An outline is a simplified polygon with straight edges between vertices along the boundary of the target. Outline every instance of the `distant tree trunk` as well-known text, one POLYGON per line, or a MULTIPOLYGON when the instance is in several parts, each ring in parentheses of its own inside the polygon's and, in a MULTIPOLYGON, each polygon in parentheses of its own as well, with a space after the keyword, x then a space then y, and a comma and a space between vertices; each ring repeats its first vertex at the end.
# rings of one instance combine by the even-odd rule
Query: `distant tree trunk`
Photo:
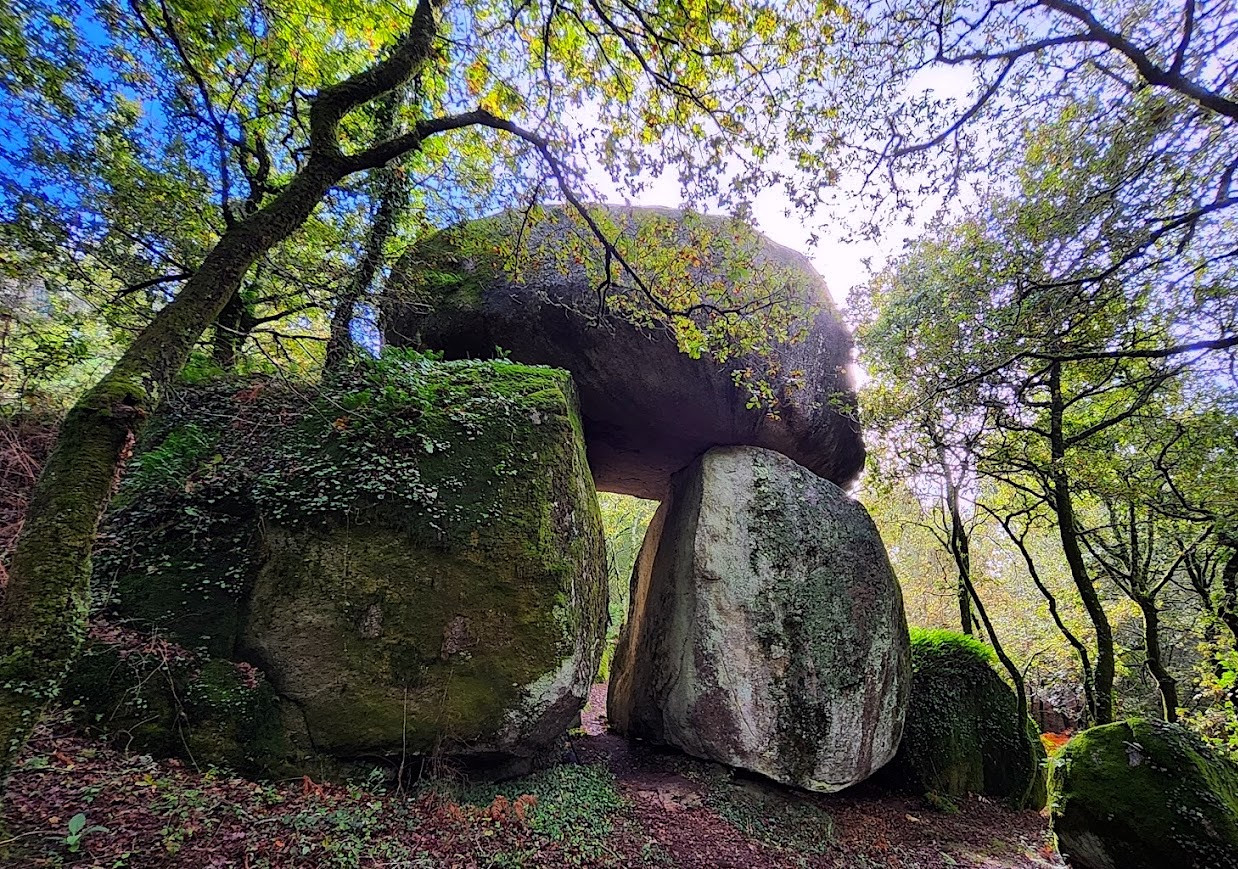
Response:
POLYGON ((1159 613, 1154 599, 1139 593, 1133 597, 1141 612, 1144 629, 1145 653, 1145 665, 1157 684, 1162 703, 1163 718, 1168 722, 1175 722, 1177 718, 1178 698, 1177 683, 1164 665, 1159 633, 1159 613))
MULTIPOLYGON (((978 594, 969 576, 966 580, 966 587, 975 605, 977 614, 985 628, 991 644, 999 660, 1002 664, 1012 682, 1016 696, 1016 717, 1020 743, 1030 756, 1034 753, 1027 731, 1028 708, 1025 683, 1022 672, 1005 651, 999 639, 985 607, 978 594)), ((1020 796, 1019 805, 1025 805, 1035 781, 1029 783, 1028 789, 1020 796)))
POLYGON ((1096 663, 1093 675, 1091 718, 1095 724, 1107 724, 1113 720, 1113 689, 1116 665, 1112 628, 1085 563, 1079 540, 1070 479, 1065 470, 1066 440, 1063 426, 1064 406, 1060 376, 1060 363, 1053 362, 1050 371, 1050 442, 1051 454, 1050 483, 1051 505, 1055 513, 1063 551, 1074 583, 1094 628, 1096 639, 1096 663))
POLYGON ((998 517, 999 522, 1024 559, 1030 576, 1047 603, 1050 614, 1059 631, 1075 651, 1079 659, 1083 676, 1082 682, 1084 691, 1085 705, 1090 717, 1094 708, 1093 684, 1095 680, 1089 652, 1086 646, 1065 623, 1061 616, 1056 597, 1044 582, 1023 537, 1016 535, 1008 518, 998 517))
MULTIPOLYGON (((336 130, 346 112, 404 83, 425 63, 431 52, 437 25, 430 0, 420 0, 409 30, 383 61, 319 92, 310 109, 310 159, 268 204, 227 229, 177 295, 136 338, 113 368, 72 407, 36 487, 13 558, 8 586, 0 610, 0 743, 5 754, 0 762, 0 788, 45 704, 54 698, 85 636, 89 603, 91 554, 99 521, 109 501, 124 452, 181 369, 195 343, 221 313, 254 263, 306 221, 332 186, 358 167, 341 153, 336 130)), ((420 131, 399 143, 404 152, 420 147, 420 131)), ((443 123, 435 131, 457 128, 443 123)))
POLYGON ((970 558, 969 537, 961 519, 957 497, 957 491, 953 491, 950 508, 951 518, 951 534, 950 538, 951 550, 958 571, 957 592, 959 607, 961 632, 967 635, 973 634, 974 630, 972 607, 972 596, 969 592, 970 571, 971 563, 970 558))
POLYGON ((1233 636, 1237 648, 1238 646, 1238 538, 1227 535, 1220 538, 1223 543, 1232 549, 1221 574, 1221 593, 1216 609, 1217 618, 1224 624, 1233 636))
POLYGON ((241 348, 253 327, 254 317, 247 307, 239 292, 234 292, 224 307, 215 323, 212 345, 212 357, 217 366, 229 372, 235 368, 239 358, 241 348))
POLYGON ((963 520, 960 500, 959 483, 955 480, 954 470, 944 444, 939 440, 937 447, 939 462, 946 485, 946 504, 950 525, 948 541, 948 547, 956 566, 956 592, 959 610, 961 632, 972 636, 974 629, 970 583, 971 569, 969 533, 963 520))
MULTIPOLYGON (((356 269, 332 312, 324 365, 327 371, 337 370, 353 352, 351 326, 358 304, 371 286, 383 262, 384 250, 395 229, 396 221, 407 197, 407 188, 401 167, 394 165, 388 165, 374 171, 373 175, 378 201, 375 217, 365 242, 361 258, 356 269)), ((384 136, 392 134, 398 99, 393 93, 380 109, 379 126, 384 136)))

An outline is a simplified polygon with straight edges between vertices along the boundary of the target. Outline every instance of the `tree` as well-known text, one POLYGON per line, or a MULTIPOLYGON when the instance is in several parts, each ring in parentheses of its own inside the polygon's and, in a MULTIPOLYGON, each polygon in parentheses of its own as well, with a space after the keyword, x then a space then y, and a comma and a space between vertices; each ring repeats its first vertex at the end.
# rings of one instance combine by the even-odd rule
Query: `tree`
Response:
MULTIPOLYGON (((71 409, 32 499, 0 615, 0 732, 9 765, 82 641, 88 603, 90 555, 96 528, 125 451, 207 328, 217 321, 257 263, 304 227, 330 192, 353 176, 414 157, 422 167, 468 164, 448 197, 468 195, 470 180, 497 179, 507 191, 535 192, 551 182, 600 237, 614 271, 652 298, 659 288, 630 269, 581 206, 582 162, 594 157, 615 173, 676 165, 688 196, 709 195, 740 210, 770 174, 761 167, 771 142, 824 112, 801 85, 823 78, 824 59, 804 47, 836 11, 832 2, 795 4, 779 10, 718 0, 695 5, 581 2, 504 6, 478 1, 448 11, 422 0, 414 8, 325 5, 177 4, 166 0, 124 9, 103 4, 96 9, 104 25, 140 46, 140 55, 119 42, 120 65, 132 70, 153 56, 173 71, 174 109, 192 114, 193 130, 216 145, 223 225, 190 260, 179 291, 161 307, 112 368, 71 409), (408 86, 418 95, 399 109, 394 135, 382 136, 367 108, 408 86), (598 113, 599 135, 571 122, 586 102, 598 113), (713 170, 728 157, 736 169, 725 186, 713 170), (237 175, 246 181, 243 202, 230 194, 237 175), (656 140, 662 146, 652 157, 644 146, 656 140), (387 43, 375 59, 373 43, 387 43)), ((71 74, 91 68, 90 55, 66 66, 47 59, 95 49, 66 16, 42 7, 18 21, 6 20, 7 86, 70 102, 71 74)), ((820 150, 792 144, 806 169, 820 164, 820 150)), ((743 309, 723 316, 742 323, 743 309)))
MULTIPOLYGON (((976 415, 960 407, 957 394, 926 405, 917 393, 914 382, 878 367, 871 387, 865 391, 863 423, 867 432, 876 435, 872 467, 878 475, 907 481, 922 500, 935 505, 929 516, 933 521, 926 526, 954 564, 959 627, 963 634, 971 635, 974 630, 973 595, 971 588, 972 561, 970 536, 976 513, 965 502, 974 496, 976 484, 973 443, 979 433, 975 430, 976 415)), ((883 361, 874 354, 868 357, 871 366, 881 366, 883 361)))
MULTIPOLYGON (((966 441, 978 474, 1024 493, 1053 513, 1063 555, 1095 631, 1091 694, 1096 720, 1110 720, 1116 663, 1112 628, 1086 557, 1078 511, 1077 479, 1091 444, 1144 408, 1167 385, 1199 363, 1208 349, 1191 342, 1174 346, 1171 338, 1178 313, 1168 302, 1178 296, 1160 285, 1113 277, 1082 290, 1077 282, 1053 280, 1059 250, 1071 245, 1092 215, 1060 207, 1044 194, 1079 178, 1079 173, 1104 168, 1112 155, 1104 151, 1088 163, 1044 173, 1029 169, 1018 197, 999 197, 961 221, 941 224, 865 290, 855 293, 852 306, 862 321, 859 336, 862 357, 885 388, 890 384, 917 398, 906 420, 918 425, 928 404, 953 406, 961 419, 971 406, 975 435, 966 441)), ((1069 123, 1044 131, 1048 141, 1062 142, 1069 123)))
POLYGON ((844 164, 863 173, 862 193, 877 206, 905 210, 918 206, 927 191, 951 196, 968 186, 972 175, 1004 175, 1016 186, 1031 166, 1047 178, 1066 172, 1073 184, 1040 191, 1046 201, 1075 216, 1077 233, 1054 253, 1056 264, 1042 275, 1024 274, 1025 285, 1066 282, 1083 291, 1116 277, 1195 286, 1202 338, 1232 347, 1237 341, 1232 305, 1226 303, 1233 285, 1232 236, 1226 228, 1238 199, 1234 183, 1238 149, 1238 104, 1232 96, 1238 69, 1231 60, 1238 24, 1227 4, 1184 0, 1174 3, 1133 0, 966 0, 867 0, 853 6, 853 16, 833 44, 847 70, 833 133, 848 142, 844 164), (1111 170, 1076 174, 1071 167, 1100 153, 1111 170), (1040 132, 1068 121, 1071 135, 1046 143, 1040 132), (954 97, 950 88, 925 88, 943 73, 966 92, 954 97))

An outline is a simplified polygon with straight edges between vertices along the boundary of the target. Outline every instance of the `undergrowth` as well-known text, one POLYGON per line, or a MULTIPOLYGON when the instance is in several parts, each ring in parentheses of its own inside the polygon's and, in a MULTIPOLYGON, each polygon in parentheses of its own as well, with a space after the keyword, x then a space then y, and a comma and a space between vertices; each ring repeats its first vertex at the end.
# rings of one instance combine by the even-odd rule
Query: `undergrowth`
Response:
POLYGON ((703 785, 705 804, 745 836, 777 849, 809 855, 820 855, 827 851, 834 837, 833 818, 806 795, 783 791, 779 786, 737 776, 733 771, 714 765, 705 765, 684 758, 677 765, 682 775, 703 785))

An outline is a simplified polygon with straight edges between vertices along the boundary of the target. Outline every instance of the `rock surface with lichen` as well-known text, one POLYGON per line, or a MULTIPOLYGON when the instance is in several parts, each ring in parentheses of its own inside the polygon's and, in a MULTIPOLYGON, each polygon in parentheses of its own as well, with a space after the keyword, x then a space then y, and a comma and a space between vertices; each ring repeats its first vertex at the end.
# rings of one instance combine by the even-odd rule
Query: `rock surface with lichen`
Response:
POLYGON ((140 448, 110 518, 94 574, 102 616, 130 638, 94 637, 68 690, 107 728, 130 731, 153 752, 190 754, 195 762, 282 772, 355 759, 451 758, 496 772, 518 771, 556 748, 582 707, 601 652, 607 616, 605 555, 599 510, 587 463, 571 379, 562 371, 507 362, 443 362, 397 352, 315 385, 262 380, 205 384, 170 397, 140 448), (232 701, 239 724, 209 700, 232 701))
POLYGON ((993 650, 973 637, 947 630, 911 629, 911 689, 903 738, 896 759, 883 771, 882 778, 890 785, 939 798, 956 798, 971 794, 1000 798, 1018 807, 1041 808, 1045 802, 1045 751, 1031 718, 1019 722, 1015 692, 999 675, 993 650))
POLYGON ((865 462, 848 365, 853 341, 809 259, 733 219, 662 208, 597 207, 590 214, 634 273, 605 256, 579 217, 559 207, 532 213, 508 212, 457 226, 413 247, 397 262, 384 292, 382 326, 388 344, 445 352, 447 358, 489 358, 499 354, 524 362, 553 365, 570 371, 578 388, 590 464, 599 490, 661 500, 671 476, 714 445, 746 444, 773 449, 842 486, 854 479, 865 462), (756 312, 746 317, 726 313, 740 310, 756 312))
POLYGON ((834 485, 783 456, 757 447, 716 447, 673 478, 670 493, 651 522, 633 576, 629 616, 613 660, 607 715, 612 729, 808 789, 834 792, 864 779, 894 756, 901 736, 909 680, 908 639, 901 594, 877 530, 863 508, 834 485))
POLYGON ((1063 856, 1077 869, 1236 869, 1238 865, 1238 765, 1210 750, 1198 737, 1180 726, 1144 719, 1131 719, 1081 731, 1055 754, 1050 762, 1049 795, 1051 827, 1063 856))

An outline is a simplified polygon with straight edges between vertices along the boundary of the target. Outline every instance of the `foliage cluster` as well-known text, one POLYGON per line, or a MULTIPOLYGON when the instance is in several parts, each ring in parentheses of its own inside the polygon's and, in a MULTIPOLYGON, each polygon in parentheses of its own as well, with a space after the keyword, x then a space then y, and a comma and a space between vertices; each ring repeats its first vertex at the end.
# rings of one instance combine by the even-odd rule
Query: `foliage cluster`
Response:
POLYGON ((599 500, 606 537, 608 569, 609 601, 609 623, 604 650, 597 677, 598 682, 608 682, 610 666, 618 640, 619 633, 627 618, 632 575, 647 527, 659 504, 654 502, 616 494, 600 493, 599 500))

